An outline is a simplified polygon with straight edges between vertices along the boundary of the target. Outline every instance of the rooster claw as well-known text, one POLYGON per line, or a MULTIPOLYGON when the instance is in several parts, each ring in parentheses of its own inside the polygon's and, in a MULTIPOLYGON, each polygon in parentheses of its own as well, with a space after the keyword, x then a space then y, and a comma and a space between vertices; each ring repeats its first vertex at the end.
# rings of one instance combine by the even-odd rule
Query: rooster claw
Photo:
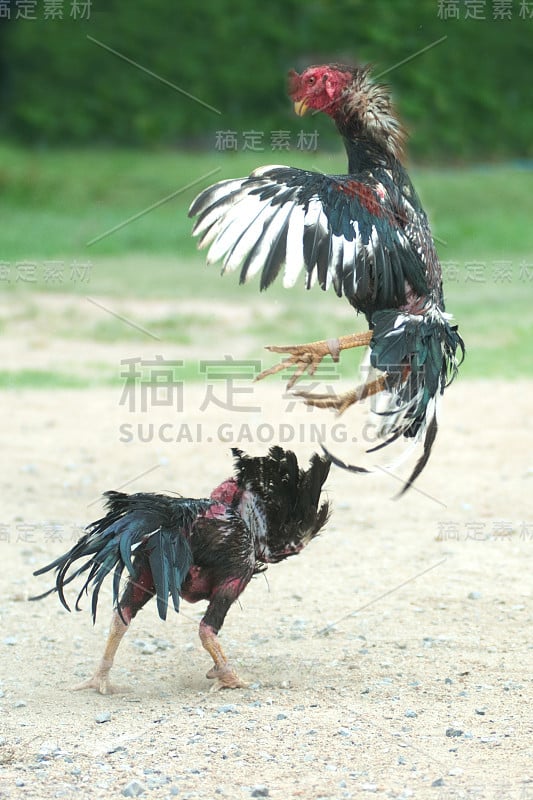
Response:
POLYGON ((129 688, 114 685, 110 683, 108 676, 103 675, 96 673, 94 676, 72 687, 72 691, 79 691, 89 689, 93 689, 102 695, 121 694, 131 691, 129 688))
POLYGON ((213 692, 225 689, 247 688, 248 684, 241 680, 232 667, 228 665, 221 666, 223 667, 214 666, 206 673, 206 677, 211 680, 216 680, 210 691, 213 692))
POLYGON ((309 376, 313 376, 322 360, 326 356, 331 356, 334 362, 339 362, 340 352, 345 349, 367 345, 371 342, 373 335, 372 330, 361 334, 351 334, 335 338, 307 343, 302 345, 280 346, 267 346, 268 351, 285 354, 289 357, 276 365, 262 371, 254 380, 260 380, 270 375, 276 374, 285 369, 294 368, 294 372, 287 383, 287 389, 291 389, 297 381, 307 372, 309 376))
POLYGON ((373 381, 361 385, 340 395, 330 394, 323 394, 304 392, 295 392, 295 395, 299 397, 304 401, 306 405, 321 408, 328 408, 335 409, 339 416, 350 406, 369 397, 387 389, 387 381, 388 375, 385 373, 373 381))
POLYGON ((291 389, 298 380, 307 372, 309 376, 313 376, 322 360, 327 355, 331 355, 335 362, 339 361, 340 347, 338 338, 325 341, 315 342, 302 345, 280 346, 269 346, 265 348, 272 352, 286 354, 290 356, 277 364, 262 371, 254 380, 259 380, 289 368, 296 369, 287 384, 287 389, 291 389))

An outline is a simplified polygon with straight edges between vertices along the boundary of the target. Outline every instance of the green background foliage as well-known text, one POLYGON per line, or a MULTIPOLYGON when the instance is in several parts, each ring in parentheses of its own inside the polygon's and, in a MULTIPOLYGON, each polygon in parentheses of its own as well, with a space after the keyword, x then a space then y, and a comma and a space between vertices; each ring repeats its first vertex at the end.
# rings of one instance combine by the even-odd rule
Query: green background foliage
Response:
MULTIPOLYGON (((301 122, 294 118, 284 90, 287 69, 325 61, 374 62, 378 73, 445 35, 446 41, 386 75, 411 134, 410 154, 419 160, 474 160, 532 156, 533 113, 528 52, 532 42, 533 20, 520 18, 520 0, 514 0, 511 19, 494 19, 492 0, 486 1, 485 20, 465 19, 464 3, 459 3, 461 19, 443 19, 438 0, 375 0, 271 0, 258 6, 244 0, 178 0, 136 0, 135 4, 114 0, 94 0, 89 20, 72 20, 68 15, 70 3, 65 0, 65 19, 45 19, 41 8, 35 20, 1 20, 1 125, 5 136, 36 145, 89 144, 116 144, 149 147, 178 144, 193 147, 214 145, 216 130, 298 130, 301 122), (215 114, 95 44, 88 36, 94 37, 221 111, 215 114)), ((328 120, 315 118, 324 144, 335 139, 328 120)))
MULTIPOLYGON (((469 351, 461 377, 531 376, 531 291, 533 284, 533 200, 529 157, 533 156, 529 57, 533 20, 519 16, 522 0, 512 0, 512 20, 493 19, 494 1, 485 2, 485 22, 465 18, 465 0, 459 0, 460 20, 439 18, 440 0, 271 0, 259 6, 243 0, 179 0, 93 1, 89 20, 69 19, 70 0, 64 0, 65 19, 44 20, 42 0, 37 0, 37 20, 0 20, 0 215, 2 222, 0 289, 12 298, 0 320, 2 333, 44 329, 53 337, 84 341, 132 343, 139 334, 110 316, 97 317, 84 295, 102 298, 109 307, 133 298, 244 304, 253 310, 253 321, 246 330, 244 356, 256 358, 265 343, 315 340, 338 333, 354 330, 353 310, 331 293, 307 293, 301 285, 288 292, 278 282, 262 297, 256 281, 239 288, 236 276, 219 277, 217 267, 205 267, 205 253, 197 253, 186 211, 197 191, 215 180, 246 175, 255 167, 275 161, 337 174, 346 170, 346 157, 331 121, 322 115, 295 118, 285 87, 287 69, 323 62, 374 62, 376 74, 384 70, 409 133, 409 171, 429 215, 443 269, 447 306, 459 323, 469 351), (290 152, 271 152, 269 134, 282 129, 291 132, 290 152), (216 149, 217 131, 237 131, 240 152, 216 149), (243 152, 243 131, 264 131, 263 151, 243 152), (317 152, 294 148, 298 131, 318 132, 317 152), (102 48, 90 36, 183 90, 179 91, 102 48), (90 284, 69 279, 72 263, 90 264, 90 284), (64 280, 46 280, 46 263, 57 260, 64 265, 64 280), (443 36, 446 40, 396 69, 390 68, 443 36), (18 278, 18 264, 35 265, 36 281, 18 278), (52 316, 42 304, 43 294, 59 296, 52 316), (220 110, 220 115, 184 95, 183 91, 220 110), (78 298, 75 315, 65 297, 78 298)), ((202 333, 214 341, 225 338, 218 319, 203 318, 197 311, 182 319, 133 317, 166 341, 186 348, 202 333)), ((25 368, 0 374, 1 386, 77 385, 79 381, 112 381, 110 364, 95 363, 89 375, 41 374, 25 368)), ((353 378, 353 362, 339 367, 353 378)), ((225 331, 232 341, 243 331, 225 331)))

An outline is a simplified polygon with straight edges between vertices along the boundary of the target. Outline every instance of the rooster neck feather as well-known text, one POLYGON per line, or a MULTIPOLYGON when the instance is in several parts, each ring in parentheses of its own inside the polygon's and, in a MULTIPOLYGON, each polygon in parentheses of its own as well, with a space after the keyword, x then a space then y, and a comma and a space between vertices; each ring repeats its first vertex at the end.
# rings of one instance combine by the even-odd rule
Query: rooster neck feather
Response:
POLYGON ((353 142, 367 141, 371 148, 376 145, 378 150, 391 155, 394 159, 401 160, 406 136, 405 131, 398 119, 392 103, 388 87, 371 81, 370 76, 370 67, 355 69, 353 81, 344 91, 344 101, 339 112, 334 118, 338 129, 345 140, 349 159, 351 155, 350 146, 353 142))

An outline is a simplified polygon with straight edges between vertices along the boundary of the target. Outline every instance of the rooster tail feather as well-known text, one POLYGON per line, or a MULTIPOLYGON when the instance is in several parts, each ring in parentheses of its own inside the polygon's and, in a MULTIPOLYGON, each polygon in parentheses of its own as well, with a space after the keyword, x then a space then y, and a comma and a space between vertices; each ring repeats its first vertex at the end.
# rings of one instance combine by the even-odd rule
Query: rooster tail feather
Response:
POLYGON ((402 489, 397 496, 399 498, 409 489, 425 467, 429 459, 431 452, 437 433, 438 427, 436 414, 431 417, 427 427, 426 434, 425 434, 422 454, 416 463, 408 479, 404 484, 402 489))
POLYGON ((328 501, 319 506, 322 488, 329 474, 331 462, 328 458, 322 458, 316 453, 311 457, 309 470, 300 470, 300 489, 297 496, 298 500, 295 517, 300 519, 300 523, 302 530, 306 531, 307 541, 314 537, 326 523, 330 515, 330 509, 328 501))
POLYGON ((464 357, 464 343, 457 331, 457 327, 450 324, 450 317, 434 304, 421 315, 414 315, 394 310, 379 311, 373 314, 372 321, 374 333, 370 348, 370 364, 372 368, 387 375, 387 386, 385 391, 375 395, 372 412, 378 438, 394 440, 402 435, 417 442, 424 441, 424 451, 407 482, 406 490, 421 472, 428 460, 437 433, 437 400, 454 378, 464 357))
POLYGON ((168 596, 172 598, 174 610, 179 612, 179 603, 181 587, 192 563, 192 554, 187 540, 182 536, 177 537, 174 531, 162 528, 155 534, 151 538, 148 548, 149 563, 152 574, 156 596, 158 612, 162 620, 166 619, 168 607, 168 596))
MULTIPOLYGON (((409 456, 414 446, 423 441, 423 451, 398 497, 404 494, 418 477, 428 462, 438 429, 437 418, 438 398, 455 377, 465 354, 464 343, 456 328, 449 323, 450 317, 434 304, 421 315, 414 315, 396 310, 384 310, 372 314, 373 336, 368 353, 361 366, 362 377, 368 384, 380 374, 386 374, 386 389, 372 396, 371 414, 375 428, 375 437, 382 441, 366 451, 372 454, 403 436, 412 441, 412 447, 392 464, 388 466, 388 470, 394 469, 409 456)), ((333 456, 323 447, 325 453, 335 465, 350 471, 362 473, 373 471, 354 465, 348 464, 333 456)))
POLYGON ((33 573, 39 575, 52 570, 56 571, 55 587, 30 599, 38 600, 56 591, 63 605, 70 611, 64 592, 66 585, 82 574, 88 573, 76 600, 75 608, 79 611, 82 596, 92 590, 92 615, 95 620, 100 589, 106 577, 113 571, 113 603, 118 608, 120 581, 125 569, 134 580, 136 576, 134 554, 143 552, 147 555, 152 572, 159 614, 162 618, 166 617, 168 596, 171 594, 175 610, 179 609, 179 592, 192 560, 188 539, 196 516, 210 507, 211 501, 169 497, 163 495, 143 493, 131 495, 110 491, 106 494, 108 510, 106 516, 90 524, 83 535, 70 551, 33 573), (82 565, 77 565, 78 560, 83 560, 82 565))
POLYGON ((373 412, 381 418, 378 422, 378 435, 383 438, 399 432, 408 437, 418 437, 433 414, 431 401, 444 391, 455 376, 462 359, 458 359, 459 350, 464 357, 464 344, 455 327, 449 324, 449 317, 436 306, 432 306, 422 315, 412 315, 394 310, 378 311, 372 317, 374 333, 371 345, 370 363, 372 367, 387 375, 387 389, 378 395, 373 412))
POLYGON ((319 505, 322 488, 328 476, 331 464, 330 460, 313 454, 308 470, 300 469, 295 453, 273 445, 266 457, 249 457, 236 448, 232 450, 235 460, 237 482, 243 490, 239 513, 252 530, 266 561, 275 562, 299 552, 315 536, 326 523, 329 516, 329 506, 327 502, 319 505))

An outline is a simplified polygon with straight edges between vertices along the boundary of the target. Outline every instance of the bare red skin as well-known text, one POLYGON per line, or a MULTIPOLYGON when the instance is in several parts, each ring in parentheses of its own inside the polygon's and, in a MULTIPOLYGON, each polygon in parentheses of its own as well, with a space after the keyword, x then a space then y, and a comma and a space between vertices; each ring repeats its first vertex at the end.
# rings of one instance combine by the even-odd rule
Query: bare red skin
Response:
POLYGON ((152 576, 150 571, 147 569, 141 573, 133 585, 132 594, 132 605, 135 607, 144 598, 147 593, 152 594, 154 593, 154 586, 152 576))
MULTIPOLYGON (((218 593, 224 590, 236 591, 236 597, 244 588, 236 585, 241 583, 237 578, 215 586, 211 573, 196 565, 192 565, 181 588, 181 595, 188 602, 193 603, 206 599, 210 599, 218 593)), ((210 499, 216 502, 203 514, 208 518, 223 517, 229 509, 242 494, 235 479, 230 477, 222 483, 211 492, 210 499)))
POLYGON ((205 512, 205 517, 212 518, 223 516, 228 507, 232 505, 236 499, 240 496, 241 492, 235 479, 230 478, 223 482, 211 492, 210 499, 216 502, 205 512))
POLYGON ((300 74, 293 70, 289 71, 289 80, 288 93, 293 102, 300 102, 304 100, 309 109, 326 113, 334 119, 341 113, 345 89, 353 81, 353 75, 351 71, 347 71, 327 65, 309 67, 300 74))
POLYGON ((212 589, 212 580, 210 574, 197 565, 192 565, 182 586, 180 592, 182 596, 187 602, 194 603, 204 599, 208 599, 211 595, 212 589))

